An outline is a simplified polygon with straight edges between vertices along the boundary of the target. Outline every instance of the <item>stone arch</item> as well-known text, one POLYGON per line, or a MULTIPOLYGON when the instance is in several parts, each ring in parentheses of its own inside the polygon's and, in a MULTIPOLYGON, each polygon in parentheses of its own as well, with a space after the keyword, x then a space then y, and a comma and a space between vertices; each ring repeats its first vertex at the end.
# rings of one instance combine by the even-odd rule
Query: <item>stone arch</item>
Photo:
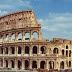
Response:
POLYGON ((63 60, 60 64, 60 69, 64 69, 64 62, 63 60))
POLYGON ((18 69, 21 69, 22 65, 22 61, 20 60, 18 60, 18 69))
POLYGON ((11 60, 11 68, 14 68, 15 65, 14 60, 11 60))
POLYGON ((13 47, 10 48, 11 54, 14 54, 15 52, 15 48, 13 47))
POLYGON ((18 54, 21 54, 22 50, 22 47, 20 46, 18 46, 18 54))
POLYGON ((58 54, 58 50, 59 52, 58 48, 54 48, 53 51, 54 54, 58 54))
POLYGON ((41 52, 41 54, 45 54, 46 52, 46 47, 44 46, 42 46, 40 50, 41 52))
POLYGON ((37 61, 32 61, 32 68, 37 68, 37 61))
POLYGON ((38 32, 34 31, 33 34, 33 39, 36 40, 38 39, 38 32))
POLYGON ((71 61, 69 61, 69 67, 71 67, 71 61))
POLYGON ((62 54, 64 57, 64 52, 65 52, 63 48, 62 50, 62 54))
POLYGON ((30 48, 29 50, 29 46, 25 46, 25 54, 29 54, 30 48))
POLYGON ((31 33, 27 32, 25 34, 25 40, 28 41, 30 40, 30 34, 31 33))
POLYGON ((49 61, 49 69, 54 69, 54 61, 49 61))
POLYGON ((26 70, 29 69, 29 61, 27 60, 25 60, 25 68, 26 70))
POLYGON ((33 54, 37 54, 37 46, 33 46, 33 54))
POLYGON ((41 61, 40 63, 40 67, 41 69, 45 69, 46 65, 45 61, 41 61))
POLYGON ((22 40, 22 32, 19 32, 18 35, 18 40, 22 40))
POLYGON ((8 67, 8 60, 5 60, 5 67, 8 67))

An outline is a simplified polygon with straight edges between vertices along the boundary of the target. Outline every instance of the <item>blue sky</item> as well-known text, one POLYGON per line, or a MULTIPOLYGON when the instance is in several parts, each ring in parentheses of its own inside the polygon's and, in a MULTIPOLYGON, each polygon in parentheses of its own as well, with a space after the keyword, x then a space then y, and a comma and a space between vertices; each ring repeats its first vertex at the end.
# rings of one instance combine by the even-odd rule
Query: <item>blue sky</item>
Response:
POLYGON ((38 21, 41 25, 42 26, 41 30, 43 35, 44 40, 45 38, 48 39, 52 39, 54 37, 62 38, 67 39, 72 39, 72 0, 0 0, 0 15, 4 15, 10 13, 10 12, 14 12, 18 10, 18 11, 21 10, 31 9, 35 12, 36 16, 36 17, 38 21))

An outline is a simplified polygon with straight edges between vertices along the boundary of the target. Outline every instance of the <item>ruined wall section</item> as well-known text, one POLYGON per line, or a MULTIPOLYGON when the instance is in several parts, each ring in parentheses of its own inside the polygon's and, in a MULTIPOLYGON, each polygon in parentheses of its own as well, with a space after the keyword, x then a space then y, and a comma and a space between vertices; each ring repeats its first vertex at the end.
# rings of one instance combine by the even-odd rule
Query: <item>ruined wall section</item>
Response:
POLYGON ((23 12, 18 12, 4 16, 0 17, 0 32, 3 31, 14 29, 20 28, 31 27, 38 27, 39 25, 37 23, 34 13, 31 11, 21 11, 23 12))

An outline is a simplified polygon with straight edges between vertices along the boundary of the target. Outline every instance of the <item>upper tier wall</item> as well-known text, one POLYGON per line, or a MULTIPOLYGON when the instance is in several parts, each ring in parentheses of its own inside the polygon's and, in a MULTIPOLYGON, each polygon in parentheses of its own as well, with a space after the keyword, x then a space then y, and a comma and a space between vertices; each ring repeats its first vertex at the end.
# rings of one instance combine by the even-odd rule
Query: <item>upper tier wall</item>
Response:
POLYGON ((33 11, 23 11, 14 13, 4 16, 0 17, 0 32, 3 31, 14 29, 22 28, 29 27, 38 27, 40 25, 38 25, 34 14, 33 11))

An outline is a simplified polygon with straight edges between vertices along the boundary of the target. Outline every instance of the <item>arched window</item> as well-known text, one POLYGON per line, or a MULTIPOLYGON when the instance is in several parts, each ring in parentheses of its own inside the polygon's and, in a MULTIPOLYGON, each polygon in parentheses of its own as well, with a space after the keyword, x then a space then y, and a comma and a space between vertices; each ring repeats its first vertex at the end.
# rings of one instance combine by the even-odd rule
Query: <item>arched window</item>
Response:
POLYGON ((66 57, 68 57, 68 50, 66 50, 66 57))
POLYGON ((69 57, 71 57, 71 50, 69 50, 69 57))
POLYGON ((33 49, 33 54, 37 54, 37 46, 34 46, 33 49))
POLYGON ((21 46, 18 46, 18 54, 21 54, 22 49, 21 46))
POLYGON ((62 50, 62 54, 64 57, 64 50, 62 50))
POLYGON ((69 67, 71 67, 71 61, 69 61, 69 67))
POLYGON ((46 48, 47 47, 43 46, 41 48, 41 54, 45 54, 46 52, 46 48))
POLYGON ((26 70, 29 69, 29 61, 27 60, 25 60, 25 68, 26 70))
POLYGON ((41 69, 45 69, 46 65, 45 61, 41 61, 40 63, 40 67, 41 69))
POLYGON ((58 48, 54 48, 53 52, 54 54, 58 54, 58 48))
POLYGON ((32 68, 37 68, 37 62, 36 61, 32 61, 32 68))
POLYGON ((4 66, 8 67, 8 62, 9 61, 5 60, 5 64, 7 65, 4 66))
POLYGON ((37 32, 33 32, 33 39, 36 40, 38 39, 38 33, 37 32))
POLYGON ((14 62, 15 61, 11 60, 11 68, 14 68, 14 62))
POLYGON ((21 69, 22 65, 22 63, 19 59, 18 61, 18 68, 21 69))
POLYGON ((9 35, 7 33, 6 36, 5 40, 7 41, 9 37, 9 35))
POLYGON ((18 40, 22 40, 22 33, 20 31, 18 34, 18 40))
POLYGON ((66 45, 66 49, 68 49, 68 45, 66 45))
POLYGON ((15 48, 13 47, 11 47, 11 54, 14 54, 15 52, 15 48))
POLYGON ((54 62, 53 61, 49 61, 49 69, 54 69, 54 62))
POLYGON ((64 69, 64 63, 63 60, 60 64, 60 69, 64 69))
POLYGON ((15 35, 16 34, 12 33, 11 38, 11 40, 15 40, 15 35))
POLYGON ((25 34, 25 40, 28 41, 30 40, 30 34, 31 33, 27 32, 25 34))
POLYGON ((29 54, 29 46, 25 46, 25 54, 29 54))

